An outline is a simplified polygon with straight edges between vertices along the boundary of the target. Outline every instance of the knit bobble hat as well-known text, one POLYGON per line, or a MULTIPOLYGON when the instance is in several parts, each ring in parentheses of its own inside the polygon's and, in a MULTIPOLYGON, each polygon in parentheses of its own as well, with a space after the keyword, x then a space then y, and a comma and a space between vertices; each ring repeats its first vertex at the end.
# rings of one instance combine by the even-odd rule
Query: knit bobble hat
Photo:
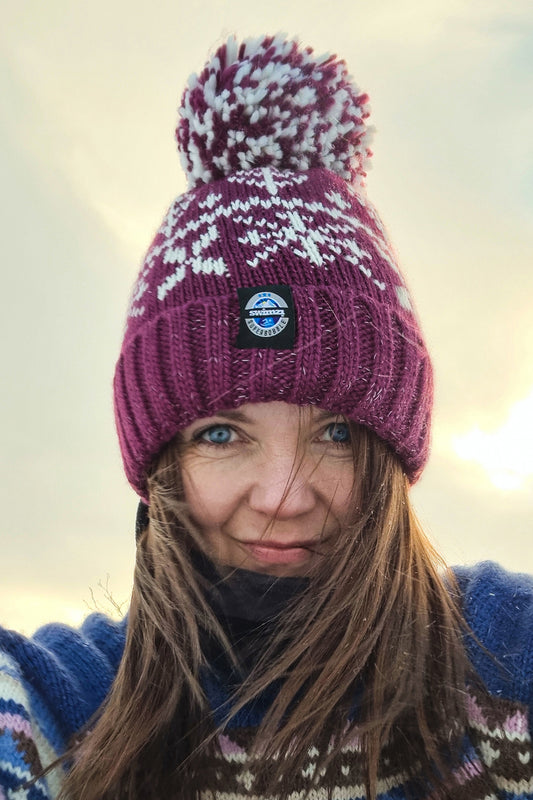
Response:
POLYGON ((191 77, 182 99, 177 138, 190 189, 172 203, 148 251, 132 293, 124 339, 114 379, 116 421, 127 478, 142 498, 146 499, 146 472, 162 446, 193 421, 245 403, 279 400, 300 405, 313 404, 367 426, 388 443, 414 483, 427 460, 432 394, 431 364, 396 257, 383 226, 364 189, 369 150, 367 95, 360 92, 348 76, 345 63, 332 56, 315 57, 312 50, 278 36, 238 42, 233 38, 219 48, 200 74, 191 77))

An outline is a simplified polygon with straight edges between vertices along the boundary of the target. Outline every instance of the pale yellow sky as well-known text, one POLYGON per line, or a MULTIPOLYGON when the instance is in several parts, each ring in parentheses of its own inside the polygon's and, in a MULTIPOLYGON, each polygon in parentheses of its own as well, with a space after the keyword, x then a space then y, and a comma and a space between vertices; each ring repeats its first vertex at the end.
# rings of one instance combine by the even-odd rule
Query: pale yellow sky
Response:
POLYGON ((531 408, 533 392, 532 253, 533 160, 532 59, 533 6, 528 0, 455 2, 451 0, 361 0, 250 3, 201 0, 195 3, 56 0, 4 0, 0 36, 1 138, 3 285, 2 475, 4 572, 0 593, 0 622, 27 631, 46 620, 78 621, 98 584, 109 574, 111 590, 119 602, 128 599, 134 550, 133 529, 136 501, 123 476, 112 422, 111 383, 127 299, 142 255, 172 198, 186 188, 172 138, 177 104, 187 77, 230 31, 250 36, 283 30, 320 50, 344 56, 358 85, 370 94, 376 133, 369 193, 387 224, 416 301, 435 363, 437 386, 433 455, 424 477, 414 491, 417 506, 429 533, 452 563, 492 558, 511 568, 533 572, 533 551, 530 545, 533 487, 531 408))

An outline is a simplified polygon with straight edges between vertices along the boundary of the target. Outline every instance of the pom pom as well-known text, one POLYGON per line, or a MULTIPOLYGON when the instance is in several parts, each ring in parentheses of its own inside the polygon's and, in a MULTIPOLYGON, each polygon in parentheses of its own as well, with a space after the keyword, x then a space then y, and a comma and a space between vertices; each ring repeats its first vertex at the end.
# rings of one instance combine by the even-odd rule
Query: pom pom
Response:
POLYGON ((297 41, 277 36, 239 42, 233 37, 220 47, 201 73, 192 75, 183 95, 176 135, 190 188, 222 178, 238 171, 270 165, 282 170, 304 171, 314 167, 324 167, 342 176, 347 182, 364 184, 366 162, 370 156, 369 131, 364 121, 369 115, 368 96, 360 92, 348 75, 345 63, 331 55, 315 57, 311 48, 301 49, 297 41))

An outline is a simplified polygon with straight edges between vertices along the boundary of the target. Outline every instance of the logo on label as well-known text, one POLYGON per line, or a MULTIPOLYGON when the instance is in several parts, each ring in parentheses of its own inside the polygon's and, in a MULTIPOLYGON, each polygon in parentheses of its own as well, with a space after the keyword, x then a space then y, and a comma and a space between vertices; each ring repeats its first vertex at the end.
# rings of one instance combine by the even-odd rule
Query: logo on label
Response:
POLYGON ((288 323, 287 304, 281 296, 271 291, 262 291, 253 295, 246 304, 245 309, 246 314, 245 319, 245 323, 252 334, 263 338, 276 336, 284 330, 288 323))
POLYGON ((295 345, 296 316, 291 287, 283 285, 263 285, 251 287, 237 288, 239 303, 239 332, 234 346, 240 348, 249 348, 292 349, 295 345))

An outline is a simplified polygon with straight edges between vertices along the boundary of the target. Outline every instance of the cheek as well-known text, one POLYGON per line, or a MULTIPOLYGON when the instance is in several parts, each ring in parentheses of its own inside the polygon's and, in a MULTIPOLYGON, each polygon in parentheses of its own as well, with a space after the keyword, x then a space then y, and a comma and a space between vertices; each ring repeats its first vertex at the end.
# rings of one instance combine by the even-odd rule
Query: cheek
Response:
POLYGON ((208 464, 190 466, 184 465, 183 472, 183 478, 184 496, 194 520, 203 528, 220 526, 228 517, 237 503, 238 491, 229 471, 217 469, 212 464, 208 464))
POLYGON ((331 470, 328 475, 324 477, 324 498, 335 517, 341 518, 348 512, 354 492, 354 470, 352 464, 348 464, 339 468, 331 470))

